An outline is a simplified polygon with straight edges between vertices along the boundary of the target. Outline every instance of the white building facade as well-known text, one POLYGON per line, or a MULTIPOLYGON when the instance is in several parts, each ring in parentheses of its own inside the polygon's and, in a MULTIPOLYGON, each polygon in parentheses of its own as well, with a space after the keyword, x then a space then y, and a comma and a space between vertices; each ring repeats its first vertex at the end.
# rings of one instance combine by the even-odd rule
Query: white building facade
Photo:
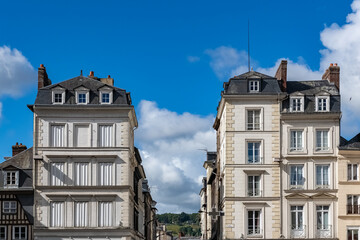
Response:
POLYGON ((134 145, 134 130, 137 126, 137 121, 129 93, 112 85, 113 81, 110 77, 103 79, 95 78, 91 72, 89 77, 81 76, 52 85, 47 76, 45 69, 42 65, 39 69, 39 88, 37 97, 34 105, 29 106, 34 113, 34 178, 35 200, 34 213, 35 217, 34 230, 35 239, 144 239, 144 207, 141 180, 145 175, 139 161, 135 156, 134 145))

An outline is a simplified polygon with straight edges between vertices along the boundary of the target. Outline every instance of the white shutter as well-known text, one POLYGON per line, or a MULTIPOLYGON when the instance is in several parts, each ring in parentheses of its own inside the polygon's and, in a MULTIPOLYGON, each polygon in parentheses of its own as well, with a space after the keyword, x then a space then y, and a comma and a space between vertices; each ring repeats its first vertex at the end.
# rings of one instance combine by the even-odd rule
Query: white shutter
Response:
POLYGON ((84 186, 88 185, 88 163, 76 163, 75 166, 75 184, 78 186, 84 186))
POLYGON ((108 227, 112 226, 112 202, 99 202, 99 226, 102 227, 108 227))
POLYGON ((100 169, 99 178, 99 185, 103 186, 107 186, 112 185, 112 163, 99 163, 99 171, 100 169))
POLYGON ((64 147, 65 145, 64 136, 65 131, 65 126, 63 125, 52 125, 51 128, 51 146, 56 147, 64 147))
POLYGON ((99 128, 99 146, 102 147, 112 147, 113 145, 113 126, 109 125, 100 125, 99 128))
POLYGON ((51 185, 56 186, 63 186, 64 184, 65 177, 64 172, 64 163, 51 163, 51 185))
POLYGON ((75 223, 75 227, 86 227, 88 224, 88 203, 86 202, 76 202, 75 205, 75 217, 74 221, 75 223))
POLYGON ((75 127, 75 146, 78 147, 89 147, 89 126, 87 125, 78 125, 76 126, 75 127))
POLYGON ((51 226, 54 227, 64 227, 64 202, 51 202, 51 226))

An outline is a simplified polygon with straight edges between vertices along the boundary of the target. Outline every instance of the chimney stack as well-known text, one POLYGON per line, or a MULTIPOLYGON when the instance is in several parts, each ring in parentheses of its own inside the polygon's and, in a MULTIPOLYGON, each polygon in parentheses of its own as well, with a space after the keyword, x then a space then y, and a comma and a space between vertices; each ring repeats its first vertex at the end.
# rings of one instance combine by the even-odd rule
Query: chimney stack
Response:
POLYGON ((322 80, 327 80, 332 83, 340 90, 340 68, 337 63, 333 64, 332 62, 327 70, 326 68, 326 70, 322 77, 322 80))
POLYGON ((109 74, 107 78, 100 78, 100 81, 108 85, 109 85, 113 86, 114 84, 114 79, 112 78, 111 77, 109 74))
POLYGON ((280 81, 281 89, 284 92, 286 92, 287 86, 287 60, 282 60, 276 72, 275 77, 276 78, 280 81))
POLYGON ((12 156, 14 156, 27 149, 27 148, 24 144, 23 146, 21 142, 19 146, 18 142, 17 141, 16 145, 13 145, 12 148, 12 156))
POLYGON ((40 67, 38 69, 38 89, 42 88, 46 86, 51 85, 51 81, 48 77, 46 70, 46 69, 43 64, 40 64, 40 67))

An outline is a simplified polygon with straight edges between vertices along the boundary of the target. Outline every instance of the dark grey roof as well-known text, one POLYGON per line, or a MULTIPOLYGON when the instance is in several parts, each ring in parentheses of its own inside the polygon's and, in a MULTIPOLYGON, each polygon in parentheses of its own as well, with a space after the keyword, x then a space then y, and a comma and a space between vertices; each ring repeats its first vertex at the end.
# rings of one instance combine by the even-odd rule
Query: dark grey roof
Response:
POLYGON ((254 71, 252 71, 239 75, 229 79, 229 81, 224 83, 224 94, 233 95, 275 95, 282 93, 277 79, 273 77, 254 71), (260 91, 256 93, 250 92, 249 93, 248 80, 260 80, 260 91))
POLYGON ((58 87, 65 88, 65 104, 76 104, 75 95, 75 89, 82 86, 83 87, 89 89, 89 104, 99 104, 99 89, 106 86, 113 89, 113 104, 122 105, 131 105, 131 101, 130 94, 123 89, 118 88, 104 83, 97 79, 90 78, 85 76, 80 76, 58 83, 44 87, 38 90, 38 93, 35 101, 35 105, 45 105, 52 104, 52 89, 58 87))
POLYGON ((290 98, 283 100, 282 105, 282 109, 283 113, 290 114, 316 113, 320 114, 337 113, 341 112, 340 96, 339 91, 335 85, 327 80, 316 80, 314 81, 287 81, 287 92, 289 95, 302 94, 304 95, 304 112, 290 112, 286 110, 289 109, 290 102, 290 98), (323 92, 325 92, 330 95, 330 112, 315 112, 316 99, 316 95, 323 92))
POLYGON ((348 141, 346 141, 346 139, 342 137, 341 138, 339 149, 342 150, 360 150, 360 133, 358 134, 348 141))
POLYGON ((5 161, 1 163, 0 164, 0 169, 3 169, 9 166, 13 166, 17 168, 25 170, 26 169, 32 169, 33 163, 33 149, 32 147, 30 148, 25 150, 12 157, 9 158, 5 161))

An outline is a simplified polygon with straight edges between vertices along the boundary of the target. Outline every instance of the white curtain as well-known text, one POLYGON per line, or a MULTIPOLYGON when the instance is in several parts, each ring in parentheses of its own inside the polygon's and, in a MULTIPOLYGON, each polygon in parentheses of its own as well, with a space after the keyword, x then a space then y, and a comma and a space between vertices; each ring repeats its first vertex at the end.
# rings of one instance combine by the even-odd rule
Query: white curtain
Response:
POLYGON ((99 174, 99 185, 103 186, 107 186, 112 185, 112 163, 99 163, 99 169, 100 173, 99 174))
POLYGON ((107 227, 112 226, 112 202, 99 202, 99 227, 107 227))
POLYGON ((51 163, 51 185, 56 186, 63 186, 64 184, 65 177, 64 170, 64 163, 51 163))
POLYGON ((75 220, 74 218, 75 227, 86 227, 88 224, 88 203, 86 202, 75 202, 75 220))
POLYGON ((54 227, 64 227, 64 202, 51 202, 51 226, 54 227))
POLYGON ((75 184, 78 186, 84 186, 88 185, 88 163, 75 163, 75 184))
POLYGON ((99 128, 99 143, 100 147, 112 147, 113 145, 113 126, 109 125, 100 125, 99 128))
POLYGON ((54 125, 52 126, 51 127, 51 146, 56 147, 64 147, 65 145, 64 137, 65 137, 64 131, 65 127, 64 125, 54 125))

